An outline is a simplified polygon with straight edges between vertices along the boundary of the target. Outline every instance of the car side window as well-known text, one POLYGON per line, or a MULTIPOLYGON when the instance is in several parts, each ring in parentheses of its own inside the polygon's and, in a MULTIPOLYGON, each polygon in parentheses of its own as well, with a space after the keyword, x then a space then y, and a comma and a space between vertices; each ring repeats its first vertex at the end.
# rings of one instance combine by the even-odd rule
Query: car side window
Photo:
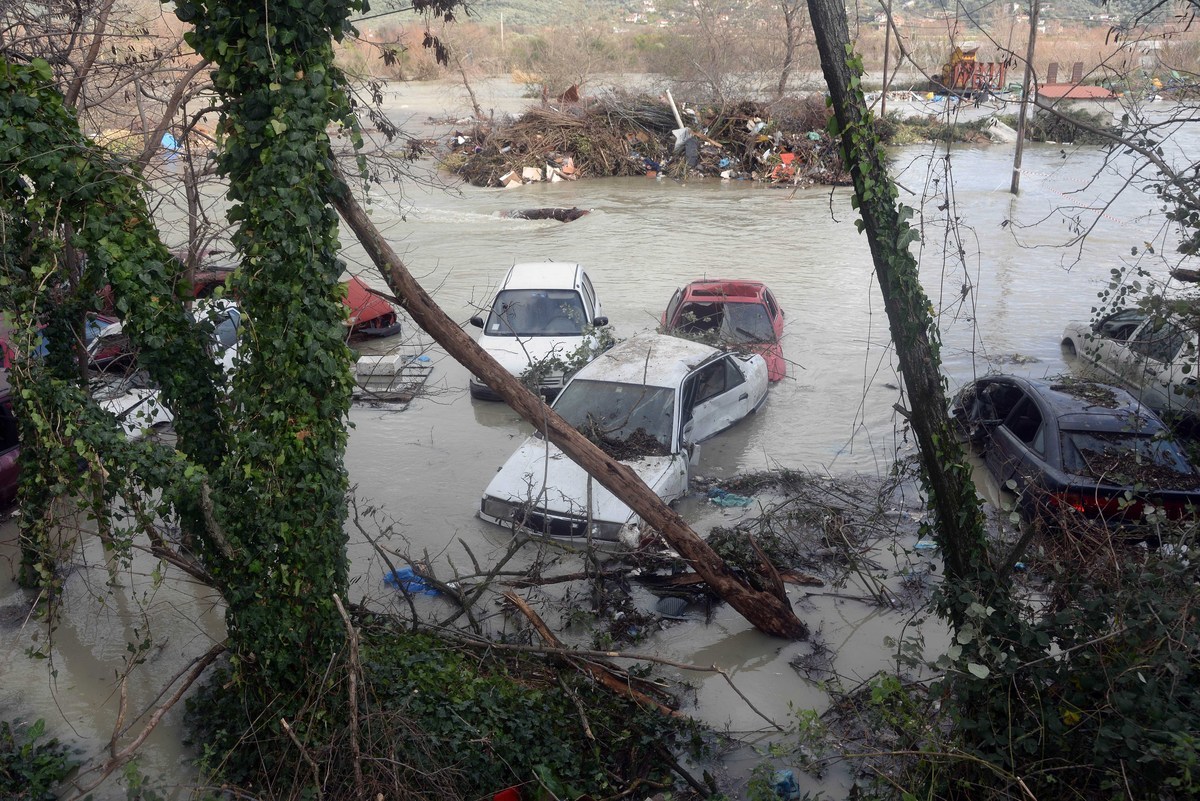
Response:
POLYGON ((745 377, 733 359, 729 357, 725 357, 722 361, 725 365, 725 389, 730 390, 745 382, 745 377))
POLYGON ((1040 453, 1044 453, 1044 444, 1043 419, 1041 413, 1031 399, 1025 397, 1012 410, 1006 418, 1004 424, 1017 438, 1040 453))
POLYGON ((980 392, 978 400, 979 406, 979 416, 982 420, 995 421, 1002 421, 1006 419, 1018 403, 1025 397, 1023 392, 1014 386, 998 383, 987 383, 980 392))
POLYGON ((675 322, 675 317, 682 299, 682 290, 676 289, 667 307, 665 318, 667 327, 672 326, 675 322))
POLYGON ((768 290, 764 294, 764 298, 772 319, 773 321, 778 315, 778 307, 772 295, 768 290))
POLYGON ((582 275, 581 287, 582 286, 584 300, 586 305, 586 312, 588 319, 584 322, 589 324, 596 315, 596 310, 597 306, 593 287, 586 273, 582 275))
POLYGON ((721 359, 702 368, 697 375, 694 405, 699 405, 726 391, 727 387, 726 359, 721 359))
POLYGON ((19 444, 19 427, 9 401, 5 399, 0 405, 0 452, 5 452, 14 448, 19 444))
POLYGON ((1188 336, 1187 331, 1169 321, 1152 320, 1147 321, 1129 342, 1130 349, 1152 360, 1163 363, 1171 362, 1179 352, 1188 336))

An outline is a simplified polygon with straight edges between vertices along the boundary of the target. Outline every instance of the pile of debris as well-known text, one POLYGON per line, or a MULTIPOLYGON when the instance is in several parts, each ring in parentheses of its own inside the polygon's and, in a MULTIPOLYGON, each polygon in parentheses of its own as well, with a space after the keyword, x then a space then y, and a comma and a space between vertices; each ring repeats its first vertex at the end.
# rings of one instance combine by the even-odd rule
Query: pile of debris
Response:
POLYGON ((581 177, 666 176, 675 178, 713 176, 790 185, 846 184, 850 181, 840 157, 838 143, 825 130, 829 112, 821 96, 766 105, 748 100, 726 107, 678 107, 669 93, 660 98, 612 94, 576 103, 534 106, 513 120, 497 123, 482 123, 467 132, 455 131, 444 165, 476 186, 516 186, 531 182, 574 180, 581 177))

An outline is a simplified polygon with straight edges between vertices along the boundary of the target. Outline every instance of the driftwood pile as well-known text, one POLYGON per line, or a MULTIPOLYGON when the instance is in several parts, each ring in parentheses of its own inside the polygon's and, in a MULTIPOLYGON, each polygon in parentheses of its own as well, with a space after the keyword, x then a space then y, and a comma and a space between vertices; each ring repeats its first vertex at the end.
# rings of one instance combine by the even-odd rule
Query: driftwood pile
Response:
POLYGON ((782 184, 843 184, 849 182, 836 143, 825 130, 829 113, 822 98, 791 99, 768 105, 747 100, 725 107, 710 106, 694 108, 685 103, 678 108, 686 134, 678 135, 680 127, 667 98, 613 94, 580 102, 533 106, 512 121, 479 124, 470 131, 456 131, 444 165, 476 186, 508 186, 536 180, 573 180, 580 177, 665 176, 676 178, 703 176, 756 180, 782 184))

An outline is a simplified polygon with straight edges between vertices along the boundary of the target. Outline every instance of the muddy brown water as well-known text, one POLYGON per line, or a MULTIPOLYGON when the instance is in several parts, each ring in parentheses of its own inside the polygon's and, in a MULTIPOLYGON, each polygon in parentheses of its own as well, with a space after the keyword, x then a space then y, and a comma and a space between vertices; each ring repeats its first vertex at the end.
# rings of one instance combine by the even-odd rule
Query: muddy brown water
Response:
MULTIPOLYGON (((913 446, 893 405, 904 403, 866 241, 856 230, 847 189, 782 189, 706 178, 681 182, 640 178, 533 185, 511 190, 443 189, 415 183, 378 194, 371 215, 446 312, 465 325, 515 260, 576 260, 587 267, 618 337, 653 328, 674 288, 698 277, 753 278, 769 283, 787 314, 788 379, 773 387, 762 412, 701 446, 699 474, 714 479, 783 467, 836 477, 857 473, 884 475, 913 446), (577 206, 592 212, 570 224, 503 217, 510 209, 577 206)), ((1088 317, 1113 268, 1138 259, 1130 253, 1151 240, 1160 254, 1171 251, 1148 196, 1127 192, 1112 201, 1129 165, 1106 166, 1101 151, 1037 145, 1026 149, 1021 195, 1010 196, 1011 147, 918 147, 895 151, 895 173, 922 233, 922 279, 940 318, 946 374, 952 387, 993 369, 1048 376, 1068 369, 1057 343, 1067 320, 1088 317), (1086 242, 1063 248, 1081 227, 1090 229, 1086 242), (947 225, 945 188, 950 187, 955 226, 947 225), (965 263, 946 256, 963 250, 965 263)), ((129 721, 152 705, 163 683, 222 635, 221 608, 213 594, 172 572, 159 584, 148 559, 110 566, 92 538, 76 552, 67 582, 65 616, 52 638, 49 661, 32 661, 24 653, 47 636, 25 614, 31 600, 10 583, 16 528, 4 524, 0 576, 0 717, 47 720, 48 730, 91 759, 102 760, 117 715, 128 645, 150 635, 155 643, 128 681, 129 721)), ((467 372, 410 329, 395 339, 364 344, 364 352, 424 352, 433 367, 424 394, 405 408, 356 404, 346 461, 367 526, 393 525, 393 548, 429 558, 442 577, 471 564, 466 548, 485 566, 502 556, 512 536, 474 517, 481 490, 530 429, 502 404, 473 401, 467 394, 467 372)), ((690 665, 722 667, 737 689, 717 674, 668 669, 666 674, 693 684, 688 713, 760 743, 770 738, 764 715, 786 727, 789 707, 824 709, 827 698, 788 664, 811 647, 761 636, 725 606, 711 615, 666 624, 632 649, 690 665)), ((864 589, 853 582, 843 588, 789 589, 799 612, 834 654, 833 667, 849 686, 893 665, 895 646, 888 644, 915 616, 851 600, 864 589)), ((148 742, 141 769, 173 795, 194 780, 176 710, 148 742)), ((398 598, 382 583, 383 565, 370 545, 351 531, 352 598, 394 607, 398 598)), ((701 532, 757 514, 764 499, 745 509, 723 509, 697 496, 683 500, 680 511, 701 532)), ((933 558, 906 534, 877 572, 890 579, 933 558)), ((834 769, 821 780, 801 775, 801 787, 843 795, 848 776, 834 769)), ((724 766, 733 794, 759 757, 746 752, 724 766)), ((937 624, 922 629, 928 657, 940 654, 945 634, 937 624)), ((379 286, 357 247, 346 246, 349 267, 379 286)), ((896 518, 918 513, 912 492, 890 505, 896 518)), ((441 600, 421 598, 418 605, 432 616, 444 610, 441 600)), ((1139 263, 1161 278, 1167 264, 1143 256, 1139 263)), ((96 798, 122 798, 124 791, 109 784, 96 798)), ((553 625, 561 622, 551 604, 542 605, 553 625)), ((652 609, 654 598, 642 592, 637 601, 652 609)))

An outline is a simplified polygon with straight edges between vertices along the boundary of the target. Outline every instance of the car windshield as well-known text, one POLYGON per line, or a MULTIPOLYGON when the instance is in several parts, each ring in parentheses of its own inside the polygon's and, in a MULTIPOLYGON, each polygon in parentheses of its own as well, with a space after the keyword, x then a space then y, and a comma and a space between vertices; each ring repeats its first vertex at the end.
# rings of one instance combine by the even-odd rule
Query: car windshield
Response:
POLYGON ((771 321, 764 306, 754 303, 693 302, 682 305, 678 318, 678 329, 683 333, 710 337, 714 335, 721 341, 729 343, 751 343, 774 342, 775 338, 771 321))
POLYGON ((1120 432, 1112 433, 1087 432, 1066 430, 1062 432, 1063 470, 1076 475, 1088 476, 1114 484, 1144 483, 1155 487, 1174 486, 1192 486, 1196 484, 1196 475, 1176 442, 1151 436, 1120 432))
POLYGON ((755 343, 774 342, 776 338, 771 321, 764 306, 757 303, 730 303, 725 305, 725 323, 724 330, 729 340, 745 343, 755 343))
POLYGON ((583 332, 583 326, 587 322, 580 296, 573 290, 524 289, 503 291, 498 294, 485 325, 485 333, 490 336, 580 336, 583 332))
POLYGON ((631 451, 617 458, 628 458, 641 455, 668 455, 671 451, 675 392, 668 388, 600 381, 578 379, 569 383, 552 406, 568 423, 599 444, 626 443, 631 451))

